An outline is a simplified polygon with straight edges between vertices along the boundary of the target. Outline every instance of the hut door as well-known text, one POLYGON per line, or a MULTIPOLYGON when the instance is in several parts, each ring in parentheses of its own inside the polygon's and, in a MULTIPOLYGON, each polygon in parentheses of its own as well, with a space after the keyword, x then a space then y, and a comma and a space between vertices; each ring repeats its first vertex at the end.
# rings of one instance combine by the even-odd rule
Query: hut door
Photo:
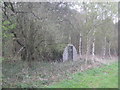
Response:
POLYGON ((68 46, 68 60, 73 60, 73 46, 68 46))

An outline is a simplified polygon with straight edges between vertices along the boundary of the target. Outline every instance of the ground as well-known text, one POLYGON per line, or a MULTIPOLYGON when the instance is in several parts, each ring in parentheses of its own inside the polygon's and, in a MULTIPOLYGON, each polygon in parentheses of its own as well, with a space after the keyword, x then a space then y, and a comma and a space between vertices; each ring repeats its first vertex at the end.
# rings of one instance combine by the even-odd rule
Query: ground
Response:
POLYGON ((48 88, 118 88, 118 67, 117 63, 115 63, 113 64, 104 66, 100 68, 93 68, 95 69, 88 70, 84 72, 77 73, 73 75, 71 75, 71 79, 67 80, 69 79, 64 80, 60 82, 47 87, 48 88))
MULTIPOLYGON (((50 87, 64 87, 60 85, 62 85, 63 83, 66 88, 70 85, 73 84, 75 85, 72 87, 76 87, 76 88, 81 86, 83 87, 93 87, 94 86, 99 87, 106 87, 103 85, 108 83, 110 84, 111 86, 109 87, 117 87, 117 77, 116 72, 117 74, 117 64, 110 65, 106 66, 106 65, 114 62, 117 60, 105 60, 107 61, 103 64, 102 64, 99 62, 98 61, 93 64, 92 65, 89 61, 87 66, 86 64, 85 66, 84 60, 79 60, 77 61, 69 61, 61 63, 55 62, 32 62, 32 64, 31 68, 28 68, 28 66, 27 62, 17 61, 3 61, 2 64, 3 77, 2 75, 3 82, 2 86, 6 88, 13 88, 11 87, 18 88, 28 88, 35 87, 33 88, 50 87), (96 82, 101 80, 103 79, 103 81, 101 82, 96 82), (97 86, 97 83, 98 84, 102 86, 97 86), (115 80, 115 82, 112 82, 113 80, 115 80), (114 83, 114 85, 112 85, 111 84, 114 83), (91 86, 87 86, 88 84, 91 86), (93 85, 92 84, 91 82, 93 82, 93 85), (96 77, 95 78, 95 79, 92 78, 96 77), (106 63, 109 62, 111 63, 106 63), (91 69, 90 71, 88 70, 91 69), (82 82, 81 80, 82 77, 82 82), (105 69, 105 73, 104 71, 105 69), (114 77, 116 76, 116 78, 114 77), (105 81, 104 79, 105 77, 105 81), (96 85, 94 85, 95 83, 96 85), (104 68, 105 67, 107 68, 104 68), (86 71, 87 70, 89 71, 86 71), (111 78, 112 77, 114 78, 111 78), (99 84, 100 83, 102 84, 99 84)), ((108 87, 110 86, 105 86, 108 87)))

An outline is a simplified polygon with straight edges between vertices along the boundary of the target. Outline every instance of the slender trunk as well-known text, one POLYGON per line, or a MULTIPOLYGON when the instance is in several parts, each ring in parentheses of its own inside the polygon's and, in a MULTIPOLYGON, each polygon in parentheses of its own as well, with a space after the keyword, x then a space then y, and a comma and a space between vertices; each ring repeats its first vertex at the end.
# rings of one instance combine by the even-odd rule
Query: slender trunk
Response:
POLYGON ((16 52, 16 42, 13 38, 13 56, 15 56, 16 52))
POLYGON ((79 54, 81 58, 82 55, 82 37, 80 32, 80 34, 79 45, 79 54))
POLYGON ((106 52, 106 36, 105 36, 104 40, 104 44, 103 47, 104 45, 103 50, 103 60, 105 58, 106 52))
POLYGON ((71 35, 69 33, 69 41, 68 39, 69 42, 67 43, 72 43, 71 39, 71 35))
POLYGON ((95 50, 95 37, 94 37, 92 45, 92 59, 94 62, 95 50))
POLYGON ((86 52, 86 59, 85 62, 86 60, 85 64, 87 64, 88 60, 89 50, 89 40, 87 36, 87 44, 86 49, 87 47, 86 52))
POLYGON ((108 54, 109 52, 109 56, 111 59, 111 43, 109 41, 109 49, 108 54))

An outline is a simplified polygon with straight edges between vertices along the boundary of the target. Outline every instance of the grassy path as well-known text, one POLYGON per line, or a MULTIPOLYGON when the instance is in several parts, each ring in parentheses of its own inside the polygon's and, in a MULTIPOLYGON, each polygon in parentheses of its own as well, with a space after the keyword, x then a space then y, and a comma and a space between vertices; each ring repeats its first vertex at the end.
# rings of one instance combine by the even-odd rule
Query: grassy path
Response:
POLYGON ((86 72, 77 73, 73 75, 71 75, 71 79, 67 80, 67 79, 62 81, 46 87, 49 88, 117 88, 118 86, 118 65, 119 64, 115 63, 110 65, 106 65, 104 66, 99 68, 95 68, 90 70, 84 71, 86 72))

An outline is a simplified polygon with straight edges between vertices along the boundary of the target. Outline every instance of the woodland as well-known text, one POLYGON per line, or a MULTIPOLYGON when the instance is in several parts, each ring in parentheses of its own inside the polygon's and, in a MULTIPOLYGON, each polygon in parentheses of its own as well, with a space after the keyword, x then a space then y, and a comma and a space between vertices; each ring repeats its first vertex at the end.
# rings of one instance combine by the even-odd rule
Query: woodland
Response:
MULTIPOLYGON (((59 73, 62 71, 53 70, 59 68, 63 71, 67 70, 66 68, 71 69, 69 68, 73 67, 76 71, 79 67, 81 71, 82 70, 87 69, 89 65, 97 67, 102 64, 106 64, 107 63, 116 61, 119 54, 118 51, 118 3, 114 2, 57 2, 3 2, 2 5, 2 52, 3 78, 3 87, 27 87, 24 85, 18 85, 18 82, 26 81, 25 83, 31 82, 29 80, 33 81, 34 75, 37 79, 37 74, 33 75, 33 71, 27 72, 29 71, 25 63, 27 63, 28 67, 32 68, 37 65, 36 69, 40 68, 45 67, 44 69, 36 71, 37 73, 41 73, 45 70, 46 74, 45 78, 51 75, 49 78, 53 80, 52 76, 56 75, 56 72, 60 74, 62 78, 65 78, 63 72, 62 74, 59 73), (74 62, 74 61, 63 62, 62 58, 63 52, 67 44, 73 44, 76 48, 79 60, 74 62), (31 75, 32 79, 27 79, 23 77, 23 72, 26 68, 27 70, 25 75, 28 75, 28 73, 31 75), (52 69, 55 74, 50 74, 49 68, 53 68, 52 69), (21 70, 21 75, 16 71, 18 71, 21 70), (21 65, 19 70, 17 70, 19 65, 21 65), (53 63, 58 64, 54 66, 53 63), (12 69, 16 67, 16 70, 12 69), (15 78, 14 75, 18 75, 15 78), (36 61, 38 65, 35 64, 36 61), (23 69, 23 64, 25 64, 23 69), (81 68, 82 64, 83 65, 82 69, 81 68), (9 68, 11 71, 10 73, 9 68), (52 63, 50 67, 49 66, 52 63)), ((47 85, 52 82, 48 80, 47 85)), ((26 85, 31 86, 31 83, 26 85)), ((46 85, 46 82, 42 83, 46 85)), ((40 80, 43 81, 45 80, 40 80)))

